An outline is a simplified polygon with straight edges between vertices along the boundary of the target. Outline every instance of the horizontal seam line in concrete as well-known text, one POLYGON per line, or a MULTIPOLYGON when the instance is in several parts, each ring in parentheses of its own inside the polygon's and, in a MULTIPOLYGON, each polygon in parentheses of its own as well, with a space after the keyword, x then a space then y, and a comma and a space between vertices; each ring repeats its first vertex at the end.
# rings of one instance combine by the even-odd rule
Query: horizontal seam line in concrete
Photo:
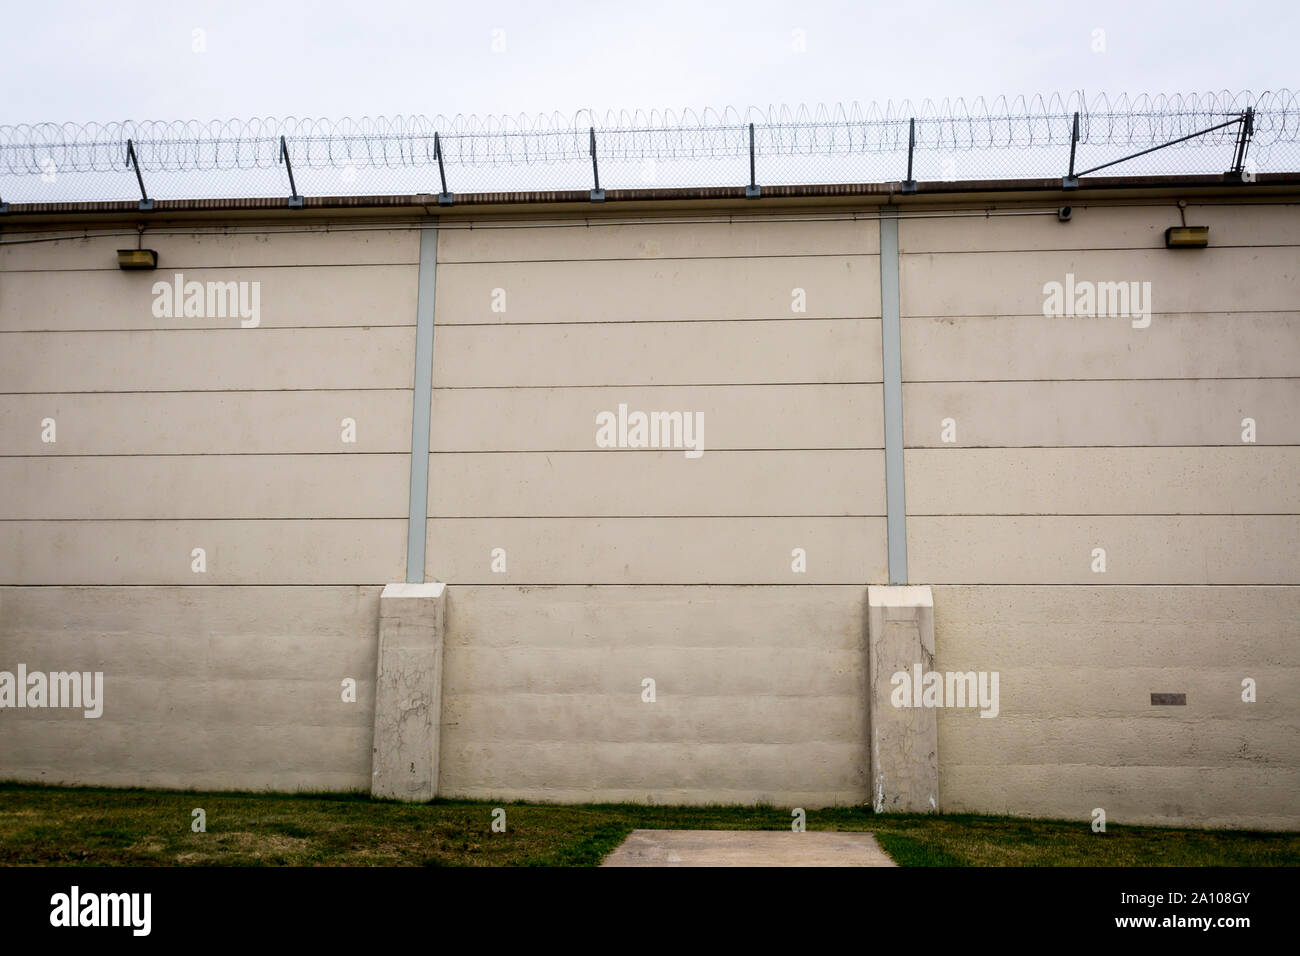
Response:
MULTIPOLYGON (((83 333, 196 332, 229 331, 249 332, 253 329, 227 325, 225 326, 195 326, 183 328, 170 327, 118 328, 62 328, 40 329, 0 329, 0 334, 18 334, 83 333)), ((353 330, 415 328, 413 323, 378 322, 366 325, 354 324, 316 325, 258 325, 257 330, 294 331, 353 330)), ((232 316, 231 321, 238 321, 240 316, 232 316)))
MULTIPOLYGON (((464 455, 487 454, 531 455, 568 454, 644 454, 651 453, 680 455, 686 449, 680 448, 612 448, 602 449, 589 446, 580 448, 525 449, 521 448, 489 449, 441 449, 430 451, 430 455, 464 455)), ((761 448, 757 447, 719 448, 708 449, 706 453, 740 452, 757 453, 790 451, 803 452, 831 451, 866 452, 883 451, 883 446, 878 446, 784 447, 761 448)))
MULTIPOLYGON (((695 587, 721 588, 726 587, 783 587, 804 588, 827 587, 863 587, 886 584, 882 578, 878 581, 847 582, 839 581, 820 581, 804 583, 733 581, 709 582, 651 582, 636 584, 616 582, 587 583, 534 581, 499 582, 473 581, 460 582, 447 580, 438 581, 450 587, 501 587, 524 588, 593 587, 658 587, 662 588, 695 587)), ((63 587, 197 587, 216 588, 238 586, 253 586, 243 582, 218 583, 203 585, 182 585, 175 582, 119 584, 108 584, 82 581, 62 584, 28 585, 0 582, 0 587, 36 586, 63 587)), ((284 582, 258 586, 273 587, 382 587, 395 581, 391 578, 362 581, 326 581, 310 584, 299 582, 284 582)))
MULTIPOLYGON (((974 450, 997 451, 1133 450, 1190 450, 1216 448, 1231 448, 1246 451, 1263 448, 1276 449, 1298 448, 1300 444, 1267 442, 1245 443, 1145 445, 1136 444, 1046 445, 906 445, 904 451, 959 451, 974 450)), ((382 451, 254 452, 228 451, 162 453, 158 452, 125 452, 22 454, 0 455, 0 459, 114 458, 147 457, 234 457, 404 455, 410 454, 409 448, 382 451)), ((672 448, 625 449, 621 448, 601 449, 586 447, 582 448, 516 449, 438 449, 430 451, 430 455, 475 455, 636 454, 654 453, 668 455, 680 453, 684 449, 672 448)), ((711 448, 707 453, 716 454, 732 452, 753 453, 784 452, 883 452, 883 445, 870 446, 848 446, 711 448)))
MULTIPOLYGON (((902 315, 902 319, 943 319, 947 320, 1025 318, 1040 318, 1050 321, 1054 318, 1061 321, 1068 319, 1080 321, 1085 321, 1097 318, 1124 318, 1124 316, 1068 316, 1046 317, 1040 311, 1029 313, 982 313, 960 314, 926 313, 910 313, 902 315)), ((1292 309, 1256 309, 1230 310, 1194 310, 1152 311, 1152 318, 1172 318, 1186 316, 1222 316, 1255 315, 1269 316, 1274 315, 1300 315, 1300 310, 1292 309)))
MULTIPOLYGON (((254 332, 254 327, 225 325, 212 327, 163 327, 84 329, 4 329, 5 334, 25 334, 30 335, 69 332, 84 334, 124 334, 185 333, 208 332, 254 332)), ((359 329, 380 330, 415 328, 415 324, 376 323, 368 325, 336 325, 280 326, 258 325, 255 332, 338 331, 347 331, 359 329)), ((228 321, 238 321, 240 316, 231 316, 228 321)), ((180 323, 186 320, 176 319, 180 323)))
POLYGON ((946 445, 904 445, 904 451, 1035 451, 1106 449, 1250 449, 1252 447, 1271 447, 1271 449, 1293 449, 1299 445, 1265 441, 1255 442, 1239 442, 1197 445, 946 445))
MULTIPOLYGON (((130 452, 23 454, 0 455, 0 460, 12 459, 113 458, 152 457, 160 458, 181 457, 198 458, 221 457, 294 457, 405 456, 411 453, 408 448, 384 451, 256 452, 130 452)), ((609 452, 653 452, 666 455, 678 454, 684 450, 677 448, 643 449, 594 449, 580 449, 465 451, 433 450, 430 455, 486 454, 511 454, 526 455, 549 454, 605 454, 609 452)), ((870 452, 883 450, 878 447, 839 447, 788 448, 729 448, 709 449, 709 453, 740 452, 750 453, 827 451, 832 452, 870 452)))
MULTIPOLYGON (((679 582, 675 583, 568 583, 540 585, 517 582, 489 582, 483 584, 445 581, 448 587, 472 587, 498 591, 534 587, 544 587, 572 589, 609 588, 633 589, 646 588, 752 588, 765 589, 788 588, 818 588, 857 589, 873 586, 883 586, 883 581, 864 581, 849 583, 738 582, 720 583, 679 582)), ((71 583, 20 584, 0 582, 0 588, 19 589, 121 589, 272 588, 355 590, 360 589, 381 590, 387 582, 354 582, 320 583, 275 583, 179 584, 175 583, 133 584, 71 583)), ((1078 584, 1006 582, 994 584, 926 582, 923 586, 953 588, 1006 588, 1071 589, 1102 587, 1117 587, 1149 589, 1191 588, 1300 590, 1300 584, 1263 584, 1195 583, 1155 584, 1133 583, 1102 584, 1096 583, 1078 584)))
MULTIPOLYGON (((630 327, 645 325, 663 325, 683 327, 704 324, 724 324, 781 322, 805 324, 809 322, 880 322, 879 317, 862 316, 858 317, 794 318, 761 318, 594 320, 590 321, 449 323, 444 327, 452 329, 507 328, 515 329, 565 327, 575 328, 611 325, 630 327)), ((21 328, 0 330, 4 334, 31 334, 56 332, 79 333, 111 332, 115 333, 132 332, 250 331, 251 327, 221 326, 189 326, 184 328, 155 326, 110 328, 21 328)), ((381 321, 365 324, 259 325, 258 330, 306 331, 345 329, 392 329, 415 328, 413 323, 381 321)), ((238 321, 240 316, 231 316, 228 321, 238 321)), ((189 321, 178 317, 177 321, 189 321)))
POLYGON ((845 251, 841 252, 800 252, 740 254, 641 256, 580 257, 567 258, 487 259, 446 260, 438 263, 439 268, 459 266, 488 265, 512 265, 569 263, 586 264, 605 262, 680 262, 703 261, 740 261, 786 259, 828 259, 873 258, 879 255, 878 251, 845 251))
POLYGON ((274 516, 240 517, 88 517, 70 518, 0 518, 0 523, 21 523, 25 522, 94 524, 101 523, 179 523, 200 521, 207 522, 303 522, 320 523, 325 521, 356 522, 388 522, 408 519, 406 514, 393 517, 381 516, 360 516, 356 517, 332 515, 323 517, 305 516, 278 517, 274 516))
POLYGON ((1124 587, 1140 587, 1159 588, 1182 587, 1256 588, 1263 587, 1287 588, 1300 587, 1300 582, 1283 583, 1275 582, 1245 584, 1225 582, 1120 582, 1107 583, 1095 582, 994 582, 972 581, 942 581, 927 579, 924 586, 939 587, 1038 587, 1083 588, 1101 587, 1105 588, 1124 587))
MULTIPOLYGON (((1126 450, 1143 451, 1221 449, 1240 449, 1243 453, 1259 449, 1296 449, 1300 444, 1259 442, 1226 444, 1114 445, 1105 444, 1087 445, 907 445, 904 451, 939 452, 979 450, 993 452, 1026 451, 1081 451, 1126 450)), ((163 453, 157 452, 97 452, 41 453, 0 455, 0 460, 19 459, 192 457, 198 458, 253 457, 403 456, 410 453, 409 449, 394 449, 382 451, 261 452, 224 451, 163 453)), ((645 454, 676 455, 683 449, 631 449, 553 448, 546 449, 442 449, 431 451, 429 455, 574 455, 645 454)), ((870 446, 739 448, 716 448, 707 450, 709 454, 738 453, 762 454, 780 452, 882 452, 883 446, 870 446)))
MULTIPOLYGON (((1209 770, 1223 772, 1234 772, 1240 769, 1239 762, 1212 764, 1199 763, 1179 764, 1151 763, 1128 763, 1117 766, 1109 766, 1092 761, 1082 762, 1067 762, 1055 760, 1049 763, 1013 763, 1009 762, 999 764, 950 762, 947 766, 1003 768, 1024 767, 1084 767, 1092 770, 1115 771, 1138 769, 1156 769, 1209 770)), ((1250 761, 1251 756, 1242 756, 1241 761, 1250 761)), ((1287 836, 1295 836, 1292 831, 1287 836)))
POLYGON ((281 522, 302 521, 316 523, 331 521, 370 521, 381 522, 407 519, 407 515, 367 515, 353 516, 331 514, 327 515, 270 515, 248 516, 206 516, 200 515, 180 517, 48 517, 0 518, 0 524, 9 523, 169 523, 194 522, 261 522, 274 521, 281 522))
MULTIPOLYGON (((224 587, 235 588, 327 588, 337 590, 356 589, 360 588, 382 590, 384 583, 370 584, 347 583, 343 584, 330 583, 326 584, 312 583, 278 584, 253 583, 247 584, 101 584, 8 584, 0 583, 0 588, 66 588, 89 589, 133 588, 140 589, 182 589, 224 587)), ((673 588, 701 586, 735 588, 749 587, 784 588, 803 585, 784 584, 748 584, 702 585, 687 583, 668 585, 644 584, 568 584, 555 586, 574 590, 595 587, 615 587, 628 589, 650 587, 669 587, 673 588)), ((528 586, 515 583, 494 582, 483 587, 499 590, 517 589, 528 586)), ((833 585, 822 584, 810 586, 841 589, 865 587, 865 584, 833 585)), ((350 632, 333 635, 346 637, 355 636, 350 632)))
MULTIPOLYGON (((40 453, 0 455, 0 461, 7 458, 24 459, 164 457, 215 457, 336 456, 387 455, 410 455, 409 448, 384 451, 252 452, 226 451, 161 453, 161 452, 40 453)), ((437 449, 429 451, 430 456, 497 454, 505 455, 612 454, 643 454, 678 455, 687 449, 681 448, 652 448, 640 449, 583 447, 555 449, 437 449)), ((753 453, 784 452, 874 452, 883 450, 881 446, 821 446, 804 448, 786 447, 758 448, 709 448, 707 453, 718 454, 730 452, 753 453)), ((1265 445, 1264 447, 1293 447, 1287 446, 1265 445)), ((1221 447, 1217 446, 1188 446, 1193 447, 1221 447)))
POLYGON ((235 395, 255 393, 296 393, 369 392, 373 391, 414 392, 413 386, 400 387, 394 386, 357 386, 328 388, 316 387, 290 388, 233 388, 229 386, 221 386, 204 389, 171 389, 75 390, 12 392, 0 391, 0 396, 13 395, 19 396, 58 395, 125 395, 129 394, 146 395, 169 394, 228 394, 235 395))
POLYGON ((669 319, 639 318, 543 321, 495 322, 470 322, 445 319, 442 328, 465 328, 504 327, 519 328, 561 326, 612 326, 669 325, 684 326, 709 323, 796 322, 879 322, 881 317, 870 315, 829 315, 801 313, 798 318, 784 316, 774 317, 757 317, 753 316, 729 318, 689 317, 669 319))
MULTIPOLYGON (((1300 583, 1294 584, 1212 584, 1198 583, 1173 585, 1161 584, 1120 584, 1116 585, 1099 583, 1079 584, 1046 584, 1004 583, 1003 584, 987 585, 976 584, 934 585, 937 586, 972 587, 980 586, 985 587, 1043 587, 1047 588, 1108 587, 1116 586, 1131 587, 1148 587, 1153 588, 1168 587, 1206 588, 1215 587, 1233 587, 1291 588, 1300 587, 1300 583)), ((1173 623, 1186 624, 1184 619, 1176 619, 1173 623)), ((1133 623, 1141 624, 1148 622, 1135 620, 1133 623)), ((933 585, 935 582, 926 582, 933 585)), ((996 620, 1003 621, 1002 617, 996 620)))
MULTIPOLYGON (((847 222, 870 223, 876 220, 875 205, 865 205, 856 211, 813 213, 758 212, 750 214, 725 213, 659 216, 629 212, 624 217, 592 217, 576 212, 554 212, 526 214, 515 220, 467 218, 449 223, 443 228, 466 233, 535 229, 625 227, 696 225, 761 225, 847 222)), ((323 237, 355 233, 383 232, 398 233, 416 231, 428 221, 424 218, 379 217, 371 219, 356 217, 317 218, 295 225, 280 217, 226 229, 219 225, 162 225, 147 229, 149 236, 180 238, 237 238, 264 236, 301 236, 323 237)), ((27 223, 8 233, 15 238, 0 243, 0 247, 34 245, 38 243, 130 238, 135 239, 138 233, 107 225, 79 230, 72 226, 51 226, 47 223, 27 223), (64 233, 53 237, 44 237, 48 232, 64 233)), ((983 220, 991 218, 1055 215, 1059 206, 1048 203, 1026 209, 997 210, 984 203, 967 210, 946 210, 908 214, 902 218, 923 219, 969 218, 983 220)), ((1167 213, 1168 205, 1156 201, 1108 200, 1095 199, 1076 208, 1105 208, 1113 204, 1132 209, 1149 209, 1167 213)), ((1188 208, 1241 205, 1239 200, 1212 201, 1204 198, 1188 208)), ((1296 203, 1279 200, 1250 203, 1254 206, 1286 208, 1296 203)), ((476 261, 453 259, 453 263, 476 261)))
POLYGON ((130 452, 25 454, 0 455, 0 460, 11 459, 119 458, 171 458, 175 457, 194 458, 227 457, 330 457, 371 456, 405 457, 410 454, 409 448, 386 451, 282 452, 130 452))
MULTIPOLYGON (((433 514, 426 520, 465 521, 488 520, 710 520, 751 519, 844 519, 883 518, 884 513, 796 513, 729 514, 725 513, 691 514, 678 512, 669 514, 548 514, 544 513, 528 514, 493 515, 433 514)), ((1271 513, 1265 513, 1260 516, 1278 516, 1271 513)), ((28 520, 24 519, 3 519, 8 520, 28 520)))
POLYGON ((810 316, 804 313, 787 316, 766 316, 660 319, 655 318, 588 320, 556 320, 525 322, 498 321, 478 322, 447 322, 445 327, 454 329, 467 328, 499 327, 518 328, 566 326, 619 325, 623 326, 658 325, 683 326, 701 324, 780 322, 804 324, 811 322, 881 322, 880 317, 867 315, 851 316, 810 316))
MULTIPOLYGON (((520 515, 493 515, 430 514, 425 521, 548 520, 679 520, 764 519, 838 519, 881 518, 883 514, 643 514, 538 514, 520 515)), ((323 515, 265 515, 227 516, 195 515, 180 517, 110 517, 98 516, 76 517, 0 517, 0 523, 42 522, 46 523, 67 522, 81 523, 96 522, 184 522, 189 521, 224 522, 279 521, 386 521, 407 519, 409 515, 341 515, 332 513, 323 515)))
POLYGON ((871 585, 885 585, 885 579, 869 581, 864 578, 852 581, 827 580, 806 582, 769 582, 745 580, 741 581, 641 582, 634 584, 619 582, 605 582, 593 583, 566 581, 532 581, 528 580, 504 582, 482 581, 454 581, 449 579, 439 581, 450 587, 458 586, 491 587, 588 587, 596 586, 619 587, 785 587, 805 588, 833 586, 865 587, 871 585))
MULTIPOLYGON (((900 248, 900 255, 922 256, 927 255, 962 255, 971 254, 978 255, 1017 254, 1043 252, 1056 253, 1081 253, 1151 251, 1164 253, 1170 251, 1163 245, 1144 245, 1093 247, 1067 247, 975 249, 924 249, 912 251, 900 248)), ((1216 249, 1297 248, 1300 244, 1284 241, 1243 244, 1214 244, 1201 251, 1207 251, 1216 249)))
MULTIPOLYGON (((418 268, 419 262, 331 262, 327 263, 249 263, 234 265, 207 265, 195 264, 161 265, 150 271, 160 275, 187 269, 204 271, 227 270, 288 269, 319 269, 389 267, 409 267, 418 268)), ((115 267, 72 267, 66 268, 0 269, 0 275, 90 273, 118 274, 121 270, 115 267)), ((0 243, 0 249, 13 245, 31 246, 31 243, 0 243)), ((80 237, 58 239, 49 241, 81 241, 80 237)), ((112 236, 91 236, 90 239, 116 238, 112 236)), ((220 238, 220 234, 210 234, 201 238, 220 238)), ((150 238, 160 235, 155 233, 146 233, 150 238)))
POLYGON ((589 384, 517 385, 446 385, 434 386, 433 391, 460 391, 483 390, 513 391, 526 390, 554 390, 636 388, 722 388, 792 386, 805 387, 829 387, 881 385, 879 381, 738 381, 734 382, 629 383, 589 384))
MULTIPOLYGON (((681 651, 767 651, 778 653, 788 646, 807 651, 821 651, 821 645, 687 645, 638 644, 620 648, 612 648, 612 657, 652 650, 681 651)), ((612 679, 590 681, 580 678, 568 683, 577 688, 593 688, 561 692, 568 696, 623 698, 631 694, 639 697, 639 685, 630 691, 617 688, 618 680, 612 679)), ((840 702, 847 701, 866 706, 851 686, 859 682, 849 678, 843 684, 846 689, 833 693, 813 691, 804 694, 763 692, 755 703, 772 700, 795 700, 811 697, 823 697, 840 702)), ((589 652, 593 648, 567 645, 483 645, 475 643, 472 648, 488 653, 504 649, 526 650, 547 653, 556 651, 589 652)), ((511 683, 484 685, 447 695, 452 698, 473 697, 494 697, 511 683)), ((753 700, 755 687, 729 693, 710 687, 708 693, 691 693, 690 700, 747 696, 753 700)), ((853 656, 861 650, 860 644, 828 649, 828 654, 843 657, 853 656)), ((554 691, 509 690, 513 696, 547 699, 554 691)), ((317 683, 329 677, 303 678, 317 683)), ((296 678, 259 678, 276 681, 296 678)))
POLYGON ((956 379, 940 380, 904 379, 902 385, 919 385, 1010 384, 1069 383, 1157 382, 1208 381, 1247 381, 1270 380, 1293 381, 1300 380, 1300 376, 1290 375, 1270 375, 1218 376, 1207 375, 1199 376, 1106 377, 1102 378, 1030 378, 1008 379, 956 379))
MULTIPOLYGON (((444 450, 431 450, 430 455, 491 454, 532 455, 569 454, 592 455, 621 454, 655 454, 673 456, 680 455, 687 449, 675 447, 651 448, 589 448, 536 449, 444 450)), ((707 454, 740 453, 759 454, 793 452, 844 452, 855 453, 883 451, 883 446, 875 446, 749 447, 725 448, 709 448, 707 454)), ((13 457, 44 457, 39 455, 13 457)))

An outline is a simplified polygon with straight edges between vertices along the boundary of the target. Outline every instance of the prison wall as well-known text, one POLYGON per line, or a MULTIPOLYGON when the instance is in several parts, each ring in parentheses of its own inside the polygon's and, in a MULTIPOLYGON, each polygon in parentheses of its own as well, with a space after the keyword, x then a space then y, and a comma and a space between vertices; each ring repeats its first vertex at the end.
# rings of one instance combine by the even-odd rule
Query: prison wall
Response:
POLYGON ((410 230, 176 225, 88 238, 7 232, 0 250, 0 653, 0 670, 104 672, 104 715, 88 720, 77 710, 4 709, 0 776, 47 781, 171 787, 351 789, 369 786, 379 589, 405 572, 418 238, 410 230), (207 310, 209 282, 242 282, 258 284, 257 315, 248 319, 207 310), (203 314, 159 316, 154 283, 176 283, 203 283, 203 314), (157 271, 119 270, 115 250, 143 244, 160 255, 157 271), (356 703, 343 703, 342 681, 356 681, 356 703), (347 441, 345 419, 355 423, 355 441, 347 441))
POLYGON ((865 582, 886 579, 880 337, 879 234, 874 220, 536 225, 529 229, 444 229, 439 236, 426 576, 449 583, 440 790, 450 795, 693 803, 761 801, 811 806, 860 802, 867 790, 865 582), (685 448, 597 447, 597 415, 620 407, 702 416, 702 455, 688 458, 685 448))
POLYGON ((1300 216, 1293 205, 1177 205, 1078 206, 1067 224, 1050 215, 902 219, 900 251, 908 566, 911 581, 933 585, 937 671, 1000 671, 1000 710, 995 720, 952 707, 938 711, 940 787, 944 808, 1086 819, 1100 807, 1110 820, 1294 828, 1300 809, 1300 616, 1300 311, 1300 216), (1084 282, 1149 281, 1151 317, 1044 317, 1045 283, 1067 281, 1084 282), (1163 232, 1185 221, 1210 227, 1209 249, 1167 250, 1163 232), (1185 694, 1185 705, 1153 707, 1151 694, 1185 694), (1246 678, 1256 682, 1257 700, 1242 700, 1246 678), (1255 422, 1253 441, 1243 441, 1244 418, 1255 422))
MULTIPOLYGON (((2 235, 0 260, 0 669, 105 671, 104 717, 63 710, 0 710, 0 778, 129 785, 261 789, 365 789, 370 785, 380 588, 407 579, 419 287, 432 289, 433 338, 423 579, 447 584, 438 793, 469 798, 828 806, 870 799, 865 587, 891 582, 886 514, 881 224, 872 205, 804 209, 746 204, 742 213, 601 210, 600 215, 443 216, 423 265, 419 222, 154 224, 141 236, 2 235), (154 282, 259 282, 260 318, 155 315, 154 282), (702 415, 702 450, 600 445, 597 417, 620 410, 702 415), (160 252, 157 272, 119 271, 114 250, 140 244, 160 252)), ((1100 806, 1113 822, 1300 827, 1300 629, 1300 424, 1300 221, 1295 204, 1227 200, 1176 206, 1172 201, 1076 202, 1070 222, 1058 222, 1055 204, 906 206, 898 217, 907 583, 933 586, 936 670, 1000 672, 999 715, 948 707, 938 711, 939 807, 1085 820, 1100 806), (1150 325, 1114 317, 1044 317, 1045 283, 1150 281, 1150 325), (1162 233, 1183 220, 1211 228, 1207 250, 1165 250, 1162 233), (1153 706, 1151 694, 1185 694, 1184 705, 1153 706)))

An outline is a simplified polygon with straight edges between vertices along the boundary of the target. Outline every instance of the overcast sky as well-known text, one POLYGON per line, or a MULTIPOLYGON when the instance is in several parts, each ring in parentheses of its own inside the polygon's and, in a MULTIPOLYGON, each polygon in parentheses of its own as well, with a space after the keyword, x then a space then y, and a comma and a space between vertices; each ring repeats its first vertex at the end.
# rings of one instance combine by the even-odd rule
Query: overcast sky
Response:
POLYGON ((1300 4, 1296 0, 1072 3, 1040 0, 881 3, 666 0, 651 3, 497 0, 455 4, 374 0, 343 2, 40 2, 6 3, 0 51, 0 124, 63 121, 438 114, 573 113, 580 109, 635 109, 879 101, 1079 90, 1142 93, 1299 88, 1295 43, 1300 33, 1300 4))

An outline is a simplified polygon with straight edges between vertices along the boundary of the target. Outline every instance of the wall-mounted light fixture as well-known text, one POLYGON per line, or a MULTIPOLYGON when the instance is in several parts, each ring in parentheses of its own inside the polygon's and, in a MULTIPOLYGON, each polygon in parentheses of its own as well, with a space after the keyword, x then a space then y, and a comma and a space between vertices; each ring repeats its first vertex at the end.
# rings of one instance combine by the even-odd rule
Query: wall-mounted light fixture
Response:
POLYGON ((1165 244, 1167 248, 1204 248, 1208 246, 1209 226, 1180 226, 1167 228, 1165 232, 1165 244))
POLYGON ((157 268, 158 260, 158 255, 155 250, 145 249, 118 249, 117 254, 118 267, 124 270, 152 270, 157 268))

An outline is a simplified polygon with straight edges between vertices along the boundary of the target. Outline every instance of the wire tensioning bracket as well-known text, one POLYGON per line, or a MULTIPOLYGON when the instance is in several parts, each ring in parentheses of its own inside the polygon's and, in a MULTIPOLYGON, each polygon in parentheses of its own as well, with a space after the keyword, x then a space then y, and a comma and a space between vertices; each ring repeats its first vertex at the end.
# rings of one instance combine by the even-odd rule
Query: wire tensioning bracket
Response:
POLYGON ((132 138, 128 138, 126 163, 134 168, 141 194, 141 198, 138 207, 140 211, 153 211, 154 203, 147 195, 132 138))
POLYGON ((291 195, 288 202, 289 208, 303 208, 303 197, 299 195, 297 191, 285 136, 281 135, 280 140, 280 150, 279 159, 286 165, 291 191, 291 195))
POLYGON ((1245 172, 1245 163, 1246 155, 1254 129, 1254 107, 1248 107, 1242 115, 1236 145, 1234 149, 1234 158, 1232 166, 1224 177, 1241 182, 1253 181, 1253 175, 1245 172))
POLYGON ((1253 128, 1254 109, 1248 108, 1245 112, 1227 121, 1102 164, 1077 173, 1074 169, 1075 148, 1079 138, 1079 112, 1074 113, 1074 127, 1072 137, 1069 175, 1063 180, 1063 188, 1078 188, 1079 178, 1180 143, 1188 141, 1236 124, 1241 124, 1234 147, 1233 167, 1225 174, 1226 178, 1245 181, 1244 168, 1245 155, 1253 128))
POLYGON ((441 191, 436 198, 439 206, 453 206, 453 193, 447 190, 444 163, 439 134, 435 130, 434 137, 434 151, 438 166, 441 186, 441 191))

